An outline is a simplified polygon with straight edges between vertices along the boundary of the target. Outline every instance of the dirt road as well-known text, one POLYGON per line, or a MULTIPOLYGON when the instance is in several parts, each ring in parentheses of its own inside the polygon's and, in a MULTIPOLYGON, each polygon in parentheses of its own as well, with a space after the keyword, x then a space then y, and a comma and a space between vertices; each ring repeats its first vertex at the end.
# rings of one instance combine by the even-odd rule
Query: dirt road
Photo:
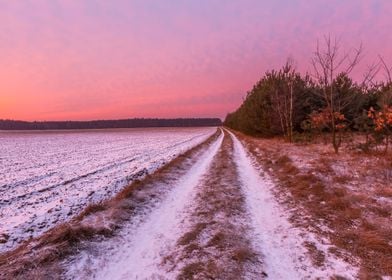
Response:
POLYGON ((224 129, 219 129, 220 133, 211 140, 172 164, 160 174, 155 174, 120 200, 116 200, 109 205, 117 209, 128 209, 126 213, 109 209, 94 211, 84 217, 81 223, 88 224, 88 228, 102 226, 112 229, 111 234, 99 237, 88 238, 77 243, 71 254, 55 259, 50 265, 51 270, 38 271, 31 275, 69 279, 268 279, 355 279, 357 269, 335 256, 328 253, 330 242, 302 229, 296 228, 289 222, 289 210, 279 203, 273 193, 274 183, 246 150, 244 146, 233 133, 224 129), (323 264, 316 264, 308 247, 309 241, 318 246, 317 250, 323 251, 323 264))
MULTIPOLYGON (((140 211, 113 237, 90 243, 82 251, 63 262, 66 278, 101 279, 313 279, 317 278, 326 279, 339 276, 351 279, 355 278, 355 269, 345 262, 327 254, 323 266, 315 266, 305 245, 308 240, 317 241, 317 237, 293 227, 288 220, 286 210, 277 202, 272 193, 273 183, 248 154, 241 142, 230 131, 222 130, 221 135, 203 151, 194 156, 192 165, 182 168, 182 174, 172 174, 173 179, 167 187, 164 182, 155 182, 160 188, 166 188, 155 202, 145 204, 146 211, 140 211)), ((319 241, 320 246, 326 246, 327 241, 319 241)))

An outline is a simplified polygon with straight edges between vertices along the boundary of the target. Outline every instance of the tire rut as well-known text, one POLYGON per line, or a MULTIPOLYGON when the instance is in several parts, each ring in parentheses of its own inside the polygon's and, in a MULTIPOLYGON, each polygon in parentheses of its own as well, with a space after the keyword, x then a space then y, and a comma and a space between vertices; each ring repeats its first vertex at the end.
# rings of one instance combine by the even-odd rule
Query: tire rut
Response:
POLYGON ((187 219, 188 229, 177 241, 175 250, 163 259, 162 265, 170 271, 176 271, 177 279, 263 279, 266 275, 262 270, 263 264, 260 256, 253 247, 251 242, 249 220, 247 212, 245 197, 241 190, 241 184, 238 180, 237 168, 233 159, 233 141, 226 131, 221 148, 212 162, 208 173, 204 177, 198 186, 198 191, 193 206, 187 219))

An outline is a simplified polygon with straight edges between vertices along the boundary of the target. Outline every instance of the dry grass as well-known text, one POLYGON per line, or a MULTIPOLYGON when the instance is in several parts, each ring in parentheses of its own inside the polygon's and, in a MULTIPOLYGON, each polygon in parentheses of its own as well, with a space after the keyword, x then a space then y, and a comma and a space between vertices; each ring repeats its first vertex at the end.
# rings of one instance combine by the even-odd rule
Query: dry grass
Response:
POLYGON ((180 245, 185 245, 189 244, 197 239, 201 233, 207 226, 208 224, 204 222, 200 222, 202 223, 197 223, 190 231, 186 233, 178 240, 177 244, 180 245))
POLYGON ((378 188, 377 187, 376 194, 380 196, 382 197, 391 198, 392 198, 392 186, 382 186, 378 188))
POLYGON ((97 212, 104 211, 108 209, 108 204, 106 203, 95 203, 87 206, 77 217, 77 218, 80 222, 84 218, 88 216, 97 212))
POLYGON ((304 245, 308 250, 310 254, 313 265, 314 265, 318 267, 322 267, 324 265, 325 259, 325 255, 322 251, 318 250, 316 245, 312 242, 306 242, 304 245))
POLYGON ((14 251, 6 253, 0 256, 0 266, 2 269, 0 275, 3 279, 42 279, 44 276, 40 273, 48 273, 49 269, 54 274, 58 273, 62 270, 56 261, 63 258, 72 252, 80 241, 88 239, 99 234, 107 236, 113 233, 108 229, 81 226, 68 223, 64 223, 54 228, 45 234, 40 238, 34 242, 27 242, 14 251))
POLYGON ((232 256, 231 256, 233 260, 239 263, 253 262, 256 258, 257 257, 252 249, 251 251, 249 247, 240 247, 235 249, 232 252, 232 256))
POLYGON ((93 239, 99 236, 109 236, 115 233, 116 230, 121 227, 121 222, 130 218, 134 209, 133 205, 135 200, 133 198, 135 191, 144 188, 156 181, 163 180, 169 180, 170 174, 190 158, 196 154, 204 150, 206 146, 216 140, 220 133, 217 129, 217 132, 204 142, 186 152, 164 166, 151 175, 149 175, 142 181, 137 180, 124 189, 111 199, 100 203, 89 205, 69 222, 58 225, 39 237, 28 240, 15 249, 0 255, 0 279, 59 279, 59 276, 62 272, 59 262, 67 256, 75 252, 81 245, 81 241, 85 241, 93 239), (91 224, 91 217, 94 217, 93 221, 103 220, 107 222, 102 224, 97 223, 91 224), (106 224, 110 224, 109 228, 106 224))
POLYGON ((192 262, 194 263, 187 264, 182 270, 179 276, 178 277, 179 280, 194 279, 200 279, 199 277, 205 270, 205 263, 201 262, 192 262))
POLYGON ((223 231, 218 231, 218 232, 214 234, 207 244, 207 247, 214 247, 221 250, 224 249, 231 240, 230 240, 233 236, 230 235, 223 231))
POLYGON ((143 185, 146 180, 150 179, 150 177, 146 177, 145 180, 141 181, 142 180, 136 180, 129 186, 120 191, 115 197, 114 200, 117 201, 121 201, 126 199, 132 196, 135 190, 135 189, 139 188, 143 185))
MULTIPOLYGON (((386 204, 380 204, 373 198, 379 196, 390 198, 392 193, 391 186, 384 178, 384 168, 388 168, 387 157, 379 157, 379 155, 345 154, 336 155, 324 151, 325 147, 320 145, 298 146, 286 144, 277 139, 260 140, 237 133, 240 138, 244 140, 251 152, 277 182, 277 196, 283 197, 288 206, 294 210, 292 219, 298 227, 311 228, 318 233, 327 237, 339 248, 348 252, 353 256, 359 258, 361 262, 361 279, 379 279, 380 275, 387 275, 392 276, 392 247, 391 240, 392 232, 391 207, 386 204), (336 173, 332 165, 337 164, 358 175, 354 177, 350 174, 336 173), (321 222, 334 231, 325 233, 319 226, 321 222), (369 189, 369 181, 375 183, 378 187, 369 189), (295 154, 297 161, 292 161, 291 154, 295 154), (305 214, 311 218, 299 218, 305 214), (358 186, 354 191, 349 186, 358 186), (370 224, 369 220, 380 222, 370 224), (298 158, 301 162, 301 166, 298 166, 298 158)), ((314 248, 308 244, 307 247, 312 259, 317 261, 322 256, 316 257, 314 248)), ((351 257, 348 261, 355 261, 351 257)))
POLYGON ((352 177, 348 175, 343 175, 339 176, 334 176, 333 178, 333 182, 335 183, 342 184, 346 184, 352 180, 352 177))
POLYGON ((240 279, 244 274, 245 266, 255 264, 259 257, 255 252, 246 235, 249 229, 246 223, 246 216, 245 201, 239 183, 235 164, 232 160, 233 145, 231 137, 226 134, 221 147, 211 164, 210 171, 199 186, 195 204, 191 218, 192 223, 189 230, 181 236, 177 243, 179 248, 164 259, 163 264, 168 267, 179 267, 180 272, 177 279, 240 279))
POLYGON ((199 261, 192 262, 186 265, 181 271, 177 278, 177 279, 181 280, 202 279, 223 279, 234 280, 239 278, 237 276, 233 276, 225 277, 225 272, 214 260, 210 260, 205 262, 199 261))
POLYGON ((318 161, 315 166, 314 171, 315 171, 321 174, 330 175, 334 175, 335 173, 334 169, 332 167, 332 160, 329 158, 325 156, 319 158, 318 161))

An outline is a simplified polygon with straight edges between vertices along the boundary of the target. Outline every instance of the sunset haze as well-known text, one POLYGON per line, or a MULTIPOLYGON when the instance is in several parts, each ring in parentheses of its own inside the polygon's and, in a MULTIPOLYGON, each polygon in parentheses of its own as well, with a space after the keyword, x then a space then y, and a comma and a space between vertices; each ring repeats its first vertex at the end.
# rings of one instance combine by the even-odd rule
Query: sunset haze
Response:
POLYGON ((0 119, 41 120, 80 120, 143 117, 173 118, 178 117, 223 117, 238 107, 247 92, 266 70, 282 66, 288 57, 293 57, 299 70, 303 72, 310 70, 310 59, 318 38, 326 34, 333 34, 342 39, 348 48, 363 44, 365 53, 356 76, 381 54, 390 62, 392 58, 391 47, 392 41, 392 1, 336 1, 255 1, 239 1, 1 1, 0 9, 0 119))

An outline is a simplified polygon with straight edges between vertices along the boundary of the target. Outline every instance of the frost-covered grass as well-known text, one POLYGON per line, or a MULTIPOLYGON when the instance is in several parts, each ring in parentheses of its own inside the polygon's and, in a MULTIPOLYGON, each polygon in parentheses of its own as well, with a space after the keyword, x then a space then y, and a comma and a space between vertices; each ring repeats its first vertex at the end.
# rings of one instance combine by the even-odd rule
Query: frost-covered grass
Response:
POLYGON ((332 254, 353 264, 360 267, 360 276, 367 279, 376 279, 383 276, 392 275, 392 245, 390 236, 392 235, 392 202, 390 197, 392 185, 385 175, 387 157, 381 155, 360 153, 345 146, 341 150, 340 154, 336 155, 329 146, 318 143, 307 145, 295 145, 284 142, 280 139, 258 139, 245 136, 241 136, 254 156, 274 180, 276 186, 274 193, 292 213, 290 219, 297 226, 314 233, 319 237, 325 238, 331 243, 327 251, 321 249, 320 242, 314 241, 307 245, 308 249, 313 252, 313 261, 322 263, 323 255, 332 254))
POLYGON ((135 129, 80 131, 20 132, 0 132, 0 252, 8 250, 14 247, 22 241, 39 235, 56 225, 73 217, 89 204, 98 202, 111 197, 132 181, 154 171, 180 154, 205 140, 217 130, 213 128, 156 128, 154 129, 135 129))
MULTIPOLYGON (((230 133, 233 138, 235 147, 235 154, 234 159, 237 164, 239 176, 242 183, 248 206, 255 235, 252 241, 264 257, 265 271, 271 279, 312 279, 317 278, 326 279, 333 276, 343 276, 349 279, 354 279, 357 272, 356 268, 342 260, 335 257, 328 253, 328 246, 321 244, 312 233, 293 227, 290 221, 288 212, 278 203, 273 193, 274 185, 267 173, 261 172, 257 169, 257 163, 252 160, 239 140, 231 133, 230 133), (317 248, 323 255, 322 263, 319 264, 313 263, 307 248, 309 244, 313 245, 317 244, 317 248)), ((288 159, 282 159, 283 162, 288 159)))

